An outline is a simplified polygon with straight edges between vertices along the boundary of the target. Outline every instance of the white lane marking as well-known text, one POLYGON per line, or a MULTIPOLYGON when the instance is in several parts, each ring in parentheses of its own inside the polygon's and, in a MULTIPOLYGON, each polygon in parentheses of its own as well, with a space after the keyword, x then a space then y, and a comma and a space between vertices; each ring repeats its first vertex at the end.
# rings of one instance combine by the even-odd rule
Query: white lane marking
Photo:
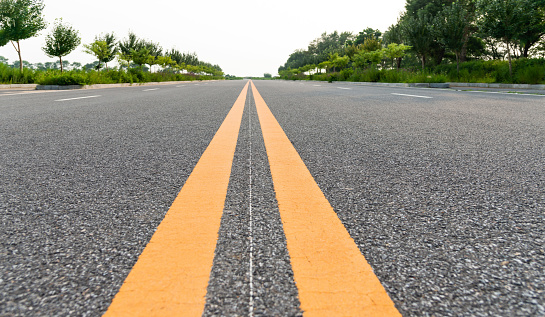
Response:
MULTIPOLYGON (((250 289, 249 312, 249 316, 252 317, 254 316, 254 301, 253 272, 253 223, 252 200, 252 145, 251 114, 251 99, 252 97, 248 96, 249 102, 248 112, 249 118, 249 123, 248 121, 249 129, 249 230, 250 246, 249 255, 250 259, 249 266, 249 279, 250 289)), ((253 96, 253 90, 251 95, 253 96)))
POLYGON ((58 102, 63 101, 77 100, 82 99, 94 98, 101 97, 101 95, 95 95, 93 96, 89 96, 79 97, 63 99, 56 100, 54 100, 58 102))
POLYGON ((424 96, 414 95, 404 94, 396 93, 392 93, 392 95, 405 96, 411 97, 422 98, 430 99, 434 97, 424 96))
POLYGON ((338 89, 351 90, 351 88, 339 87, 337 87, 338 89))
POLYGON ((186 86, 184 85, 179 85, 181 86, 176 86, 177 88, 184 87, 186 86))
POLYGON ((511 95, 526 96, 530 96, 545 97, 545 95, 537 94, 516 93, 502 92, 497 92, 483 91, 479 91, 461 90, 457 90, 459 91, 475 93, 479 93, 496 94, 511 95))
POLYGON ((321 87, 321 85, 312 85, 315 87, 321 87))
POLYGON ((37 91, 32 91, 17 93, 1 93, 0 96, 11 96, 17 95, 36 94, 41 93, 60 92, 65 92, 68 90, 41 90, 37 91))
POLYGON ((144 92, 147 91, 153 91, 161 89, 159 88, 153 88, 149 89, 145 89, 143 90, 144 92))

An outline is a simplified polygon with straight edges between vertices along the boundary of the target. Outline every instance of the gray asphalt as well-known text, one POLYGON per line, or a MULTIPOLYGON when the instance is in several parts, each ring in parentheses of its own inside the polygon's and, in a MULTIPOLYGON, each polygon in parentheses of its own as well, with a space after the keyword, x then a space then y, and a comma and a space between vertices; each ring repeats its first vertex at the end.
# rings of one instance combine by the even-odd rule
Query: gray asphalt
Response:
POLYGON ((154 87, 140 87, 45 93, 0 97, 0 214, 2 229, 0 233, 0 315, 98 316, 104 312, 200 157, 244 86, 244 82, 226 82, 218 84, 188 84, 183 87, 169 86, 153 91, 143 91, 154 87), (59 102, 55 100, 93 95, 102 97, 59 102))
POLYGON ((444 90, 361 87, 339 84, 257 82, 256 86, 308 167, 311 173, 382 282, 399 310, 405 316, 541 316, 545 315, 545 138, 545 97, 534 96, 485 94, 444 90), (396 95, 391 93, 432 97, 428 99, 396 95))
POLYGON ((250 309, 254 316, 300 316, 298 292, 294 282, 289 255, 287 251, 285 237, 276 200, 266 152, 252 93, 250 87, 232 168, 232 175, 230 181, 216 250, 216 254, 207 293, 207 302, 203 316, 250 316, 250 309), (250 290, 250 273, 252 277, 252 290, 250 290), (251 201, 252 215, 250 215, 250 199, 251 201))
MULTIPOLYGON (((545 97, 446 90, 367 87, 338 83, 259 81, 255 84, 363 254, 369 262, 403 316, 545 316, 545 172, 545 97)), ((0 96, 0 218, 0 316, 51 315, 96 316, 104 312, 245 84, 243 80, 166 86, 67 91, 0 96), (55 100, 92 96, 99 97, 62 101, 55 100)), ((205 316, 247 316, 251 305, 256 316, 296 316, 301 314, 263 142, 253 104, 247 104, 239 137, 205 308, 205 316), (250 165, 252 169, 252 231, 249 227, 250 165), (251 297, 249 283, 250 272, 253 280, 251 297), (251 245, 253 270, 249 266, 251 245)))

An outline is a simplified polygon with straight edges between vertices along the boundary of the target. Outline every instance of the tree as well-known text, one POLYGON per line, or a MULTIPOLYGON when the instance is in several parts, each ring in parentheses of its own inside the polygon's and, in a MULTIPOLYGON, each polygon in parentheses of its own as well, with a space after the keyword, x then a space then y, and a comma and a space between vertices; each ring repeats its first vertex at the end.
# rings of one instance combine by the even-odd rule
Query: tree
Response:
POLYGON ((131 50, 131 54, 133 62, 138 65, 139 65, 142 70, 143 65, 148 63, 150 56, 151 56, 148 49, 145 47, 143 47, 137 51, 133 50, 131 50))
POLYGON ((530 3, 537 0, 478 0, 477 5, 481 17, 478 22, 481 32, 488 35, 493 38, 500 40, 507 46, 507 51, 509 63, 509 68, 510 76, 512 76, 512 50, 515 43, 526 28, 527 23, 534 20, 534 12, 527 9, 531 8, 530 3))
POLYGON ((42 0, 0 0, 0 46, 6 45, 10 41, 18 54, 20 63, 20 71, 23 72, 23 62, 21 52, 20 41, 29 38, 36 36, 39 32, 47 27, 47 25, 42 14, 44 7, 42 0))
POLYGON ((72 62, 71 65, 72 69, 80 69, 82 66, 82 64, 78 62, 72 62))
POLYGON ((361 46, 361 49, 364 51, 369 52, 378 50, 382 48, 382 43, 380 39, 372 38, 366 38, 361 46))
POLYGON ((528 19, 525 24, 522 31, 515 38, 520 42, 522 57, 528 57, 529 50, 540 41, 541 37, 545 34, 545 0, 535 0, 533 1, 524 1, 523 4, 524 8, 523 10, 528 13, 528 19))
POLYGON ((60 19, 55 21, 54 27, 51 33, 46 36, 46 42, 44 47, 42 48, 46 55, 50 57, 58 57, 60 62, 61 70, 61 74, 63 71, 63 64, 62 57, 67 55, 73 51, 77 47, 81 44, 81 39, 77 30, 73 29, 70 25, 62 24, 62 19, 60 19))
POLYGON ((177 64, 176 63, 170 56, 159 56, 157 59, 157 64, 163 67, 163 69, 167 68, 168 67, 172 67, 177 64))
POLYGON ((354 42, 355 45, 363 44, 366 40, 371 39, 380 40, 380 38, 382 34, 378 29, 375 30, 371 28, 367 28, 358 34, 355 39, 354 42))
POLYGON ((405 55, 407 50, 411 49, 411 47, 403 44, 391 43, 385 48, 383 48, 383 52, 385 57, 388 58, 393 61, 395 58, 396 62, 396 68, 399 69, 400 67, 401 61, 402 59, 405 55))
POLYGON ((371 51, 361 51, 355 55, 354 56, 354 64, 358 67, 362 68, 369 64, 373 65, 372 66, 372 67, 376 67, 376 65, 380 63, 384 56, 384 51, 380 49, 379 50, 371 51))
POLYGON ((8 64, 8 59, 2 56, 0 56, 0 63, 7 64, 8 64))
POLYGON ((151 41, 147 42, 145 42, 144 45, 149 52, 149 56, 146 63, 144 64, 148 64, 150 67, 150 72, 152 72, 152 66, 158 64, 158 57, 161 56, 162 52, 162 47, 157 43, 155 43, 151 41))
POLYGON ((432 22, 431 16, 422 10, 417 13, 416 17, 407 16, 402 20, 401 25, 403 36, 407 39, 408 43, 412 46, 414 51, 418 54, 421 59, 423 71, 425 68, 426 62, 432 51, 432 46, 434 43, 435 39, 431 30, 432 22))
POLYGON ((108 69, 107 63, 110 62, 115 59, 119 50, 117 46, 117 40, 114 33, 108 34, 110 33, 106 33, 95 38, 95 41, 101 41, 106 43, 107 49, 105 54, 101 62, 105 63, 106 69, 108 69))
POLYGON ((94 42, 88 45, 86 44, 83 45, 85 49, 84 52, 95 56, 98 60, 97 69, 99 69, 102 67, 101 64, 103 61, 109 59, 109 55, 110 53, 109 49, 108 44, 104 41, 95 40, 94 42))
POLYGON ((459 75, 459 69, 460 57, 462 50, 468 39, 468 32, 470 24, 469 15, 463 4, 457 1, 448 6, 447 6, 440 12, 438 14, 434 20, 436 28, 434 28, 435 34, 440 42, 448 49, 455 53, 457 65, 457 72, 459 75))
POLYGON ((404 40, 401 27, 400 20, 398 20, 397 24, 394 24, 390 26, 383 36, 383 43, 386 45, 393 43, 399 44, 403 44, 404 40))
POLYGON ((127 69, 130 67, 130 64, 133 59, 132 54, 133 51, 138 51, 144 47, 144 41, 138 38, 133 32, 129 32, 128 38, 123 41, 119 41, 118 46, 119 48, 118 59, 126 63, 127 69))

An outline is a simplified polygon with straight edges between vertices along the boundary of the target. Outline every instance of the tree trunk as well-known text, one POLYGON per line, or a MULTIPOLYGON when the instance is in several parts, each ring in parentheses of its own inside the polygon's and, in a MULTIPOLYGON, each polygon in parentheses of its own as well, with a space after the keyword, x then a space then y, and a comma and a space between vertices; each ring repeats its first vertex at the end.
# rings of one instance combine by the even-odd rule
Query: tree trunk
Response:
POLYGON ((423 54, 421 58, 422 60, 422 69, 424 72, 425 68, 426 60, 426 56, 424 55, 423 54))
POLYGON ((458 81, 460 81, 460 74, 459 76, 460 68, 459 70, 460 66, 459 68, 460 60, 460 53, 458 52, 456 52, 457 68, 457 73, 458 81))
POLYGON ((62 58, 63 57, 59 56, 60 61, 61 73, 62 75, 63 71, 63 65, 62 58))
POLYGON ((512 59, 510 49, 509 43, 507 40, 506 44, 507 44, 508 57, 509 65, 509 70, 510 76, 512 79, 512 59))
POLYGON ((523 53, 523 57, 526 58, 528 58, 528 54, 530 46, 531 45, 525 44, 527 45, 524 45, 523 53))
POLYGON ((17 42, 17 52, 19 57, 20 63, 20 71, 22 74, 23 70, 23 62, 21 54, 20 45, 19 39, 17 42))
POLYGON ((402 57, 398 57, 400 58, 397 58, 397 70, 399 70, 401 65, 402 59, 402 57))

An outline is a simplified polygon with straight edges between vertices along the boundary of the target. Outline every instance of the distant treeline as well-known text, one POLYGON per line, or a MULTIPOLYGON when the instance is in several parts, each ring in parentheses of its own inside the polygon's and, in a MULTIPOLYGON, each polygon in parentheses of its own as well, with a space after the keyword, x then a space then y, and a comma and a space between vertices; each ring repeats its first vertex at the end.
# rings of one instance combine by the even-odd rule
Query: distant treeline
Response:
MULTIPOLYGON (((482 72, 483 68, 489 69, 490 73, 485 81, 520 81, 520 72, 529 72, 525 67, 545 67, 542 61, 545 55, 545 0, 407 0, 404 13, 400 16, 396 24, 390 26, 384 33, 379 30, 368 28, 357 34, 336 31, 330 34, 325 33, 310 43, 306 49, 296 50, 278 70, 282 78, 301 78, 317 77, 313 79, 360 80, 362 75, 373 72, 374 76, 363 76, 367 80, 372 79, 377 80, 388 71, 404 71, 442 75, 438 80, 466 77, 466 80, 476 80, 471 74, 473 68, 479 68, 479 76, 486 76, 482 72), (539 60, 535 62, 512 62, 523 58, 539 60)), ((545 74, 535 74, 529 81, 543 82, 545 74)))
MULTIPOLYGON (((50 33, 45 36, 45 44, 42 49, 46 56, 59 58, 57 63, 49 62, 32 64, 23 60, 20 41, 29 38, 37 36, 40 32, 48 27, 43 15, 44 4, 42 0, 0 0, 0 46, 11 44, 18 54, 19 60, 14 62, 9 66, 20 69, 20 74, 8 78, 8 82, 16 82, 22 78, 26 81, 32 81, 34 72, 24 75, 24 68, 39 71, 54 71, 58 69, 61 73, 66 69, 75 70, 109 70, 108 63, 117 60, 118 64, 117 70, 129 70, 136 67, 142 72, 152 72, 154 68, 158 71, 176 74, 184 73, 189 75, 193 78, 197 76, 222 77, 223 73, 220 66, 199 60, 196 53, 184 53, 174 48, 170 50, 165 50, 157 43, 140 38, 131 31, 125 39, 118 40, 114 33, 99 34, 94 41, 83 45, 85 52, 96 57, 96 62, 82 66, 81 63, 63 61, 63 57, 75 50, 81 43, 79 32, 61 19, 56 20, 50 33)), ((2 70, 4 78, 12 73, 4 67, 2 70)), ((0 56, 0 63, 7 64, 9 60, 0 56)))

